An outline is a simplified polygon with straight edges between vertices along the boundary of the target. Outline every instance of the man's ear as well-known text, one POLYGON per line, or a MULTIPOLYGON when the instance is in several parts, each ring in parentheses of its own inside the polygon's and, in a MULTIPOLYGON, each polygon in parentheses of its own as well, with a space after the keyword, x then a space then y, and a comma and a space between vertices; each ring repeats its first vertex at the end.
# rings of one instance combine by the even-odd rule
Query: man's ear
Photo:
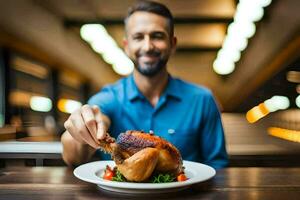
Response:
POLYGON ((129 55, 128 52, 129 54, 128 49, 128 41, 126 37, 124 37, 122 43, 123 41, 123 44, 124 50, 127 55, 129 55))
POLYGON ((177 37, 174 36, 171 41, 171 42, 172 47, 171 45, 172 53, 175 53, 177 46, 177 37))

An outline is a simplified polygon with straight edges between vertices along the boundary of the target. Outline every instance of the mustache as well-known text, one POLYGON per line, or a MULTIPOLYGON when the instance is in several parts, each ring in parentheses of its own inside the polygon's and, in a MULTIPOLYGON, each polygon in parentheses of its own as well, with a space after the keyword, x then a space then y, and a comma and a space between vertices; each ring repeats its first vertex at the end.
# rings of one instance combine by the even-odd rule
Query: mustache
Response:
POLYGON ((152 51, 142 52, 138 52, 137 55, 138 57, 143 56, 160 56, 161 52, 157 50, 150 50, 152 51))

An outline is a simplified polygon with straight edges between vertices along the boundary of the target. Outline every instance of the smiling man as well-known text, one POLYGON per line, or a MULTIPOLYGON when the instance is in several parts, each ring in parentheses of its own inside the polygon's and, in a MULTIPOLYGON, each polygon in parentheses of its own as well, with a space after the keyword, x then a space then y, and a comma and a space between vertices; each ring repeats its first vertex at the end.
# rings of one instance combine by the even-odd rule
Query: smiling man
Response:
POLYGON ((167 61, 176 48, 177 39, 174 35, 173 17, 168 8, 159 3, 147 1, 140 1, 130 9, 125 20, 125 33, 124 46, 126 53, 136 65, 133 74, 120 80, 114 84, 106 86, 89 100, 87 105, 71 114, 69 118, 65 123, 66 131, 62 136, 63 150, 63 158, 68 165, 77 165, 88 161, 95 152, 103 159, 111 159, 108 155, 98 151, 99 141, 105 139, 107 131, 114 137, 127 130, 142 130, 146 132, 153 132, 169 141, 179 149, 184 160, 197 161, 211 166, 217 169, 225 167, 228 163, 223 130, 219 112, 211 92, 204 87, 192 84, 173 77, 167 72, 167 61))

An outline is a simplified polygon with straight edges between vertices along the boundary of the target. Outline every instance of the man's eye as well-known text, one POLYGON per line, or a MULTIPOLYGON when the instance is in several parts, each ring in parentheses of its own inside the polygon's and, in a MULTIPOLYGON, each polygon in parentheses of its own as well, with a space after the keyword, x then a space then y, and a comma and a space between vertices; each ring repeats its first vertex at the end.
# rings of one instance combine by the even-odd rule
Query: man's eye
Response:
POLYGON ((133 40, 142 40, 144 38, 141 36, 133 36, 133 40))
POLYGON ((164 39, 164 35, 162 34, 155 34, 151 36, 153 37, 151 38, 156 39, 164 39))

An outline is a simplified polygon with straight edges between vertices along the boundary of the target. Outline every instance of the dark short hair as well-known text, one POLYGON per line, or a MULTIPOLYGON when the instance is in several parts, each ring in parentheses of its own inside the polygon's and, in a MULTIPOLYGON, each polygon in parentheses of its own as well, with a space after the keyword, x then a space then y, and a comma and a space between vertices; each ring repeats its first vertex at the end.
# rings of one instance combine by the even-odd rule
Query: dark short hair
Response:
POLYGON ((126 17, 124 21, 126 27, 127 19, 134 13, 138 11, 143 11, 153 13, 164 17, 168 20, 168 24, 170 29, 170 35, 173 36, 174 34, 174 20, 172 14, 168 8, 164 5, 160 3, 151 1, 147 1, 143 0, 142 1, 138 1, 138 2, 128 9, 128 12, 126 17))

